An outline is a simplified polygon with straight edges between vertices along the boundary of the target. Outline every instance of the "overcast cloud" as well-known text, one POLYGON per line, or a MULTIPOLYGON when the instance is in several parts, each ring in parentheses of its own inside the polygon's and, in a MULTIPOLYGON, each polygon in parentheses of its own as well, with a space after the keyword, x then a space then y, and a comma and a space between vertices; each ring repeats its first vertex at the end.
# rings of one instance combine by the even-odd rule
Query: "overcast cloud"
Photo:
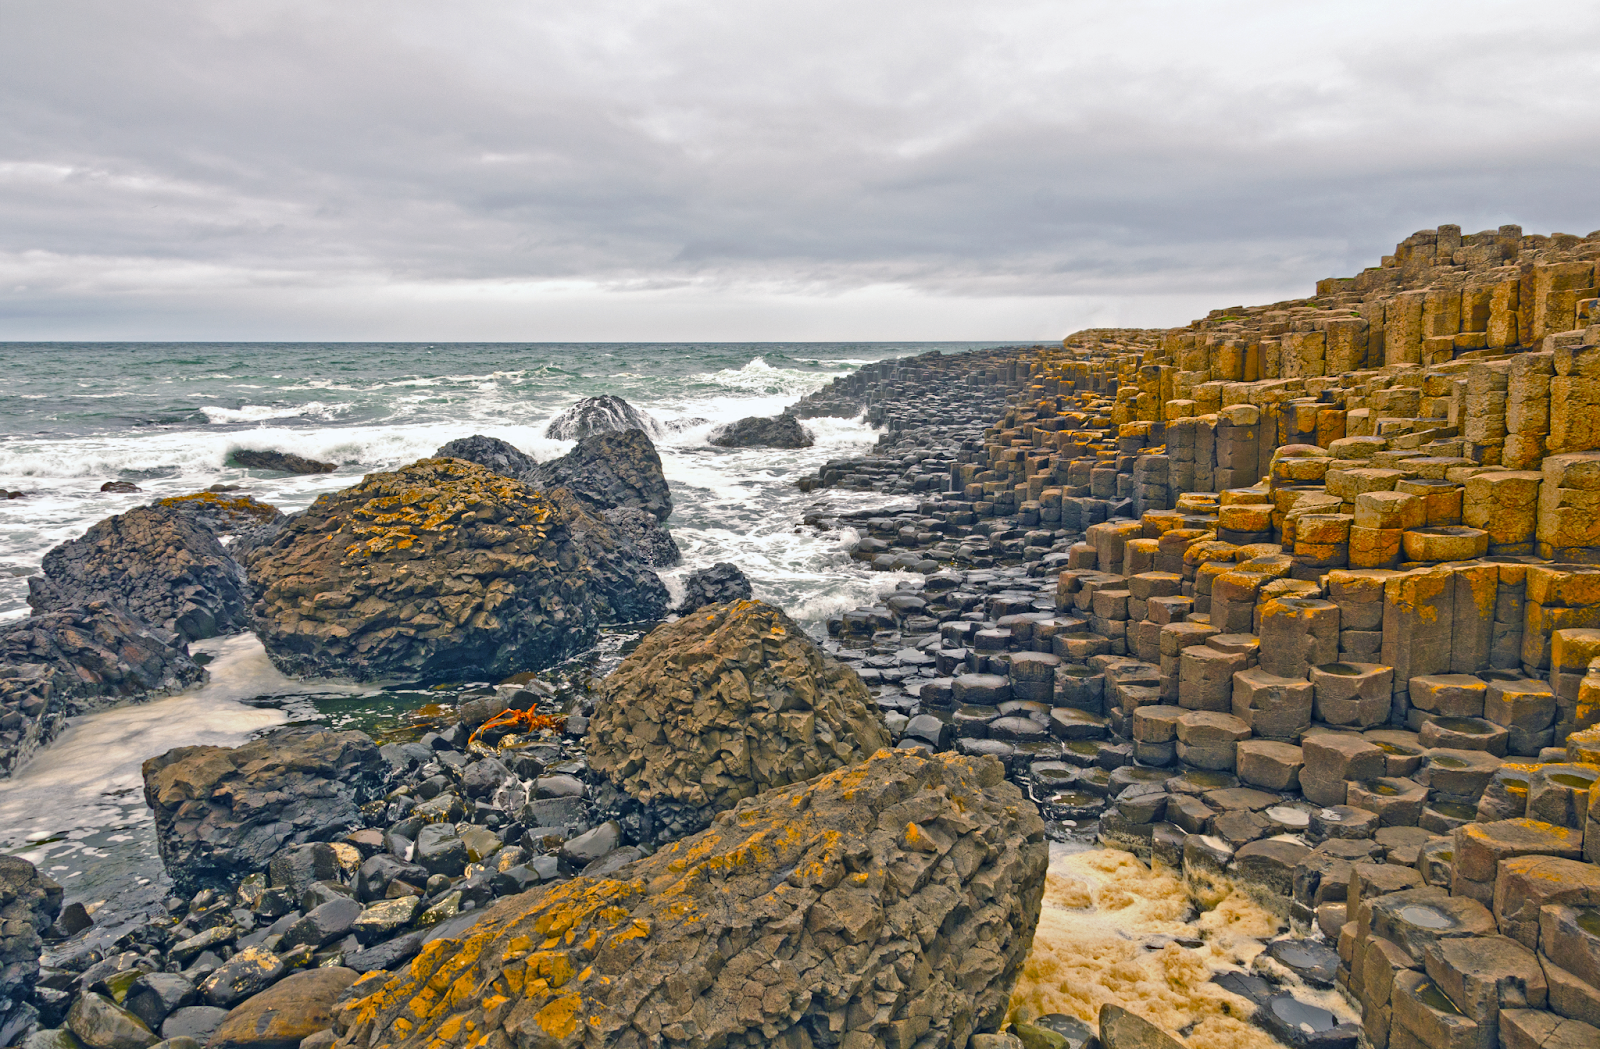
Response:
POLYGON ((1053 339, 1087 324, 1180 324, 1210 308, 1308 294, 1314 279, 1371 265, 1411 230, 1453 221, 1470 231, 1515 221, 1530 231, 1586 233, 1600 225, 1594 190, 1600 162, 1600 10, 1583 3, 996 2, 488 2, 0 0, 0 338, 359 338, 559 340, 706 339, 1053 339))

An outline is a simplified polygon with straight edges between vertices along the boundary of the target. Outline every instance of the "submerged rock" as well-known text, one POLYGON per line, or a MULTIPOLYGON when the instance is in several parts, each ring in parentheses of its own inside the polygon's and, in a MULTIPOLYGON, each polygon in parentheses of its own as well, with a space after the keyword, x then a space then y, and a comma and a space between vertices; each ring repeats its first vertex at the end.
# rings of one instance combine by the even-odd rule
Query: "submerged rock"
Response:
POLYGON ((235 449, 229 457, 230 464, 240 468, 299 474, 311 474, 332 473, 336 468, 336 464, 317 461, 294 454, 270 450, 235 449))
POLYGON ((563 511, 545 495, 463 459, 424 459, 391 473, 370 474, 356 486, 322 497, 248 557, 248 569, 261 597, 254 607, 257 631, 271 660, 286 673, 357 678, 397 677, 426 681, 503 676, 550 665, 591 645, 599 616, 580 544, 574 541, 563 511))
POLYGON ((39 747, 53 739, 68 717, 118 702, 145 699, 178 691, 205 679, 207 673, 191 660, 181 640, 134 618, 108 602, 94 602, 86 606, 60 609, 0 624, 0 725, 0 772, 10 774, 39 747))
POLYGON ((606 879, 584 877, 503 900, 467 930, 433 941, 400 975, 371 974, 335 1014, 342 1047, 535 1045, 552 1047, 673 1045, 689 1049, 728 1045, 965 1045, 970 1033, 998 1025, 1039 917, 1047 859, 1043 823, 995 760, 884 750, 863 763, 745 801, 710 829, 637 860, 606 879))
POLYGON ((440 447, 434 454, 433 458, 457 458, 483 466, 499 474, 521 480, 528 479, 539 464, 535 458, 503 440, 481 435, 474 435, 469 437, 453 440, 440 447))
POLYGON ((139 618, 191 641, 249 629, 250 587, 244 571, 209 528, 199 523, 196 514, 168 506, 143 506, 98 522, 80 538, 59 545, 44 555, 43 575, 29 578, 29 603, 37 613, 109 600, 139 618))
POLYGON ((752 599, 753 593, 749 580, 737 566, 726 562, 719 562, 710 567, 695 571, 687 578, 685 594, 676 611, 680 614, 686 614, 707 605, 752 599))
POLYGON ((582 438, 568 454, 539 466, 537 482, 540 487, 566 487, 594 513, 620 507, 631 507, 647 511, 659 521, 665 521, 672 513, 672 499, 662 468, 660 457, 648 436, 637 428, 593 434, 582 438))
POLYGON ((145 801, 154 812, 158 850, 177 890, 187 894, 207 887, 226 888, 246 874, 262 869, 283 846, 330 840, 336 832, 358 828, 362 822, 359 806, 381 793, 388 768, 374 743, 362 733, 293 728, 280 731, 236 748, 205 746, 177 748, 143 763, 145 801))
POLYGON ((741 799, 860 761, 891 742, 882 717, 855 671, 827 656, 782 610, 756 601, 713 606, 654 630, 604 682, 604 697, 591 719, 588 738, 590 766, 629 795, 647 804, 666 802, 714 811, 730 808, 741 799))
POLYGON ((785 413, 773 418, 748 417, 715 429, 709 439, 710 444, 721 447, 752 447, 805 448, 814 445, 814 439, 795 416, 785 413))
POLYGON ((622 398, 608 394, 596 397, 584 398, 555 417, 546 429, 546 437, 559 440, 577 440, 598 433, 631 429, 639 429, 653 436, 662 434, 662 425, 646 413, 639 411, 622 398))

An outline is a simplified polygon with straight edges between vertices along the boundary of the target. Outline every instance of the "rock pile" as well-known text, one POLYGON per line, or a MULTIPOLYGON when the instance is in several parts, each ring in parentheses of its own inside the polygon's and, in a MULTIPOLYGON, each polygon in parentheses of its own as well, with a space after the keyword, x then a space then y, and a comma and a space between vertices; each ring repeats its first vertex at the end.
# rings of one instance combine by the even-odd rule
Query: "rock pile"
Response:
POLYGON ((858 761, 890 742, 880 716, 855 672, 828 657, 782 611, 755 601, 707 607, 654 630, 605 682, 605 693, 589 724, 589 765, 633 799, 706 818, 762 791, 801 781, 858 761))
POLYGON ((1047 857, 1042 825, 992 761, 882 751, 862 763, 745 801, 700 835, 671 844, 607 877, 587 877, 501 902, 466 934, 434 941, 400 975, 374 974, 357 984, 337 1018, 341 1046, 465 1045, 472 1038, 551 1046, 672 1044, 681 1046, 964 1045, 970 1033, 997 1025, 1038 920, 1047 857))
POLYGON ((40 969, 41 936, 55 921, 61 910, 63 891, 59 885, 40 874, 29 861, 4 855, 0 860, 0 1041, 14 1045, 19 1035, 37 1020, 38 1011, 30 1002, 40 969))
POLYGON ((274 663, 289 674, 423 679, 494 677, 550 664, 590 645, 598 617, 583 554, 557 504, 531 488, 461 459, 428 459, 389 473, 372 474, 352 488, 322 497, 248 557, 248 568, 261 597, 255 606, 256 629, 274 663))
MULTIPOLYGON (((828 466, 803 485, 923 494, 915 507, 810 515, 817 526, 864 531, 855 554, 874 568, 918 573, 882 605, 854 610, 829 622, 839 656, 859 667, 902 744, 997 755, 1054 819, 1095 827, 1100 838, 1181 869, 1198 899, 1237 881, 1321 949, 1309 951, 1362 1006, 1374 1047, 1600 1040, 1594 932, 1577 932, 1595 904, 1600 684, 1600 537, 1582 506, 1600 471, 1600 434, 1586 430, 1588 355, 1600 353, 1594 268, 1600 237, 1522 237, 1514 227, 1466 237, 1444 226, 1410 238, 1382 265, 1349 280, 1322 281, 1313 300, 1217 311, 1187 328, 1162 332, 1090 331, 968 374, 978 384, 989 371, 1013 398, 962 457, 954 426, 886 432, 876 457, 828 466)), ((814 398, 813 411, 865 404, 888 419, 920 409, 896 383, 960 371, 958 366, 901 360, 814 398)), ((1308 1011, 1311 1033, 1333 1040, 1354 1037, 1308 1011)))

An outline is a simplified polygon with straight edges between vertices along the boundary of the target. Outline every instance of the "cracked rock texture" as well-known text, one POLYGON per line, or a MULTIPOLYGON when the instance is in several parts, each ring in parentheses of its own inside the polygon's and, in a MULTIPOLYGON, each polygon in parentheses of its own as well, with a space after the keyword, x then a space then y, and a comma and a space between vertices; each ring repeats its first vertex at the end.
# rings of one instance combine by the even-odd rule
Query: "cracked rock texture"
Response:
POLYGON ((178 891, 188 895, 204 887, 230 888, 241 876, 264 868, 274 853, 285 846, 335 839, 363 825, 359 806, 381 794, 388 769, 372 740, 358 731, 333 732, 292 728, 279 731, 236 748, 208 746, 180 747, 145 761, 142 767, 146 802, 154 813, 159 853, 178 891))
POLYGON ((644 431, 634 428, 595 433, 582 437, 567 455, 540 465, 537 482, 543 487, 566 487, 594 513, 618 507, 632 507, 645 510, 662 522, 672 513, 672 500, 657 451, 644 431))
POLYGON ((1042 821, 994 758, 883 750, 862 763, 746 801, 699 835, 683 839, 602 879, 583 877, 501 901, 465 932, 433 941, 399 974, 373 973, 356 984, 334 1016, 342 1047, 406 1046, 673 1047, 963 1047, 973 1032, 996 1029, 1038 922, 1048 857, 1042 821))
POLYGON ((30 578, 29 604, 39 613, 101 600, 114 602, 137 617, 191 641, 247 630, 249 623, 250 589, 244 571, 212 532, 191 515, 171 506, 142 506, 98 522, 81 537, 58 545, 43 557, 43 575, 30 578))
POLYGON ((305 676, 394 677, 428 681, 502 676, 551 665, 591 645, 598 619, 589 569, 560 508, 539 491, 460 458, 424 459, 391 473, 370 474, 354 487, 322 497, 248 557, 248 568, 261 596, 255 606, 256 629, 272 661, 286 673, 305 676))
POLYGON ((856 672, 828 656, 781 610, 761 602, 745 601, 708 607, 654 630, 604 682, 605 695, 591 719, 588 739, 590 765, 626 793, 644 803, 667 802, 719 811, 762 791, 803 780, 861 760, 891 741, 882 717, 856 672))

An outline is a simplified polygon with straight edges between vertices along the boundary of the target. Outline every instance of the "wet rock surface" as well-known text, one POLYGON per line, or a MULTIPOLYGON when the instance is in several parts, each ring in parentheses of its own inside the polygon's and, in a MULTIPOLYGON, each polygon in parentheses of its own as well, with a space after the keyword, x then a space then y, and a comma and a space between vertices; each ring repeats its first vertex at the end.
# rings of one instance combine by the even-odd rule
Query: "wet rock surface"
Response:
POLYGON ((558 506, 533 489, 463 460, 431 458, 390 473, 371 474, 355 487, 320 498, 269 542, 250 553, 248 568, 260 596, 255 608, 256 630, 274 663, 289 674, 349 676, 361 680, 384 676, 440 681, 453 675, 498 676, 549 665, 591 644, 598 616, 581 550, 558 506))
POLYGON ((528 479, 539 464, 536 459, 503 440, 480 435, 449 441, 435 451, 434 458, 458 458, 484 467, 496 473, 519 480, 528 479))
MULTIPOLYGON (((185 512, 174 506, 139 507, 97 523, 83 537, 56 546, 43 558, 43 575, 29 578, 29 602, 36 613, 103 601, 115 604, 138 618, 189 642, 248 629, 252 594, 244 571, 207 524, 227 527, 237 516, 220 513, 207 514, 203 524, 200 512, 185 512)), ((267 519, 277 512, 264 506, 267 519)))
POLYGON ((331 473, 337 468, 335 464, 317 461, 291 453, 268 450, 238 449, 230 453, 229 460, 233 465, 244 468, 295 474, 310 474, 331 473))
POLYGON ((551 488, 545 496, 560 509, 574 547, 578 548, 588 570, 588 587, 602 620, 613 622, 655 621, 666 615, 670 601, 669 593, 645 553, 646 549, 658 556, 666 554, 661 535, 671 544, 670 537, 651 514, 634 508, 619 508, 625 515, 614 527, 609 516, 619 510, 593 513, 566 488, 551 488), (645 540, 643 549, 634 541, 635 537, 645 540))
POLYGON ((707 605, 752 599, 753 593, 749 580, 737 566, 726 562, 719 562, 710 567, 698 570, 690 574, 685 581, 685 595, 676 610, 681 616, 707 605))
POLYGON ((743 448, 757 447, 796 448, 812 447, 814 439, 795 416, 785 413, 773 418, 747 417, 718 428, 710 435, 709 444, 720 447, 743 448))
POLYGON ((463 1044, 469 1030, 542 1044, 653 1044, 661 1040, 685 1046, 833 1044, 841 1039, 962 1044, 971 1031, 996 1024, 1037 920, 1046 858, 1041 825, 991 760, 882 751, 861 764, 745 801, 706 831, 638 860, 608 879, 584 878, 499 903, 471 928, 428 945, 404 974, 359 984, 337 1016, 342 1045, 463 1044), (536 964, 564 976, 510 981, 503 975, 517 944, 558 926, 575 934, 552 945, 536 964), (427 987, 458 984, 464 993, 440 1000, 427 987), (764 992, 750 997, 749 980, 758 972, 764 992))
POLYGON ((891 740, 856 672, 829 657, 778 608, 747 601, 707 607, 653 631, 604 683, 605 692, 589 722, 589 764, 624 793, 648 806, 660 803, 697 810, 707 817, 765 790, 798 782, 861 760, 891 740))
POLYGON ((243 876, 263 869, 282 848, 341 837, 365 823, 360 807, 381 793, 389 770, 370 739, 360 733, 285 729, 237 748, 183 747, 144 762, 145 797, 156 818, 157 840, 163 862, 180 892, 232 886, 243 876))
POLYGON ((96 601, 86 606, 61 609, 0 623, 0 770, 8 775, 58 734, 68 717, 105 706, 168 694, 205 680, 206 672, 192 661, 182 640, 133 618, 110 603, 96 601))
POLYGON ((40 968, 41 936, 52 926, 60 912, 63 894, 61 887, 37 871, 31 863, 16 857, 4 856, 0 858, 0 1040, 12 1045, 37 1017, 37 1010, 30 1002, 40 968))
POLYGON ((595 513, 625 507, 643 510, 664 522, 672 513, 672 500, 657 451, 647 434, 639 428, 603 431, 581 437, 574 448, 564 456, 540 465, 536 479, 538 485, 548 488, 564 487, 595 513))
POLYGON ((555 417, 546 429, 546 437, 559 440, 579 440, 599 433, 637 429, 651 436, 660 436, 663 428, 654 418, 635 408, 621 397, 607 394, 595 397, 584 398, 555 417))

